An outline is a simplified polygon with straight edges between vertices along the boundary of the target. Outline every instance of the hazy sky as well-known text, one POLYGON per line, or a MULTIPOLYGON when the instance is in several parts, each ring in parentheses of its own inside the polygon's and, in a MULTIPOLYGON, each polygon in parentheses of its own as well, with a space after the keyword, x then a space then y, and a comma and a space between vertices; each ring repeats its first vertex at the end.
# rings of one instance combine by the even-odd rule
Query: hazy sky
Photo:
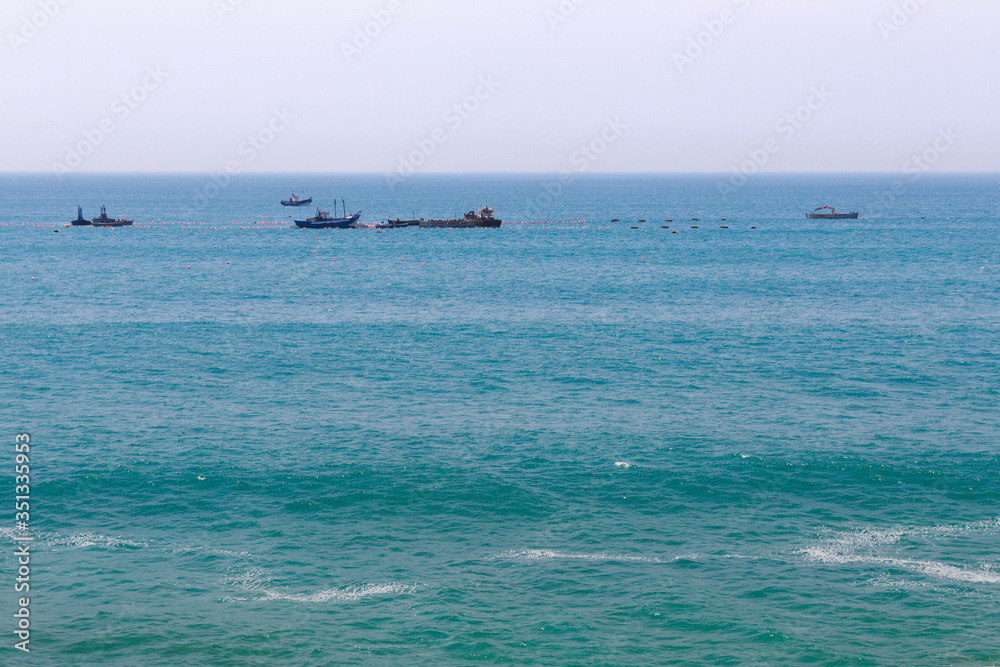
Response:
POLYGON ((0 100, 0 171, 52 171, 56 164, 77 171, 167 171, 324 172, 458 171, 725 172, 756 156, 764 171, 901 171, 926 150, 934 171, 1000 171, 1000 3, 977 0, 369 0, 3 0, 0 10, 0 100))

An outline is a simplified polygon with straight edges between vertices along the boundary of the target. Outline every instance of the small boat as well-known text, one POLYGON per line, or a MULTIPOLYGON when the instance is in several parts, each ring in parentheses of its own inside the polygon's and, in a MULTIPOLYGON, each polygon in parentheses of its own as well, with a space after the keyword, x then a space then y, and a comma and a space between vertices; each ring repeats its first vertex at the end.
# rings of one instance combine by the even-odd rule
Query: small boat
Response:
POLYGON ((92 226, 99 227, 115 227, 130 226, 133 224, 133 220, 128 220, 121 216, 116 219, 108 217, 106 213, 106 207, 102 205, 101 210, 101 215, 91 221, 92 226))
POLYGON ((281 203, 283 206, 290 207, 297 207, 309 205, 313 202, 312 198, 302 199, 297 195, 293 192, 289 200, 282 200, 281 203))
POLYGON ((331 216, 329 211, 325 211, 318 208, 315 216, 304 221, 295 220, 295 224, 300 228, 318 229, 347 228, 353 228, 356 223, 360 220, 361 212, 356 213, 352 216, 347 216, 345 203, 345 212, 343 217, 335 218, 331 216))
POLYGON ((829 206, 825 206, 817 209, 815 213, 806 213, 806 219, 838 220, 845 219, 859 219, 859 213, 855 212, 843 214, 837 214, 834 208, 829 206), (818 212, 824 210, 828 208, 831 212, 827 214, 822 214, 818 212))
POLYGON ((90 220, 83 218, 82 210, 82 206, 78 205, 78 218, 70 223, 74 226, 91 226, 92 224, 90 220))
POLYGON ((389 220, 382 224, 380 228, 389 229, 394 229, 414 227, 419 227, 421 220, 402 220, 398 219, 396 220, 389 220))

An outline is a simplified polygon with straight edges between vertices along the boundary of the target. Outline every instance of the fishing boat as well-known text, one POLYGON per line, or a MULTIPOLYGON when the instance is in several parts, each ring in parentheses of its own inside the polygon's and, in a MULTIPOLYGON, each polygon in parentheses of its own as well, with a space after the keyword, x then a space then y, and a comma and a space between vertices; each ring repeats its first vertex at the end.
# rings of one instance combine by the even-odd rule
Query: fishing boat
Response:
POLYGON ((302 199, 297 195, 293 192, 289 200, 282 200, 281 203, 283 206, 290 207, 297 207, 309 205, 313 202, 312 198, 302 199))
POLYGON ((478 213, 471 211, 465 215, 462 219, 438 220, 419 220, 419 227, 424 228, 498 228, 502 226, 502 221, 494 217, 494 210, 484 206, 478 213))
POLYGON ((344 202, 344 213, 343 217, 332 217, 329 211, 317 209, 315 216, 304 221, 295 220, 295 224, 300 228, 319 229, 342 228, 353 228, 361 218, 361 211, 349 217, 346 212, 346 202, 344 202))
POLYGON ((106 213, 106 207, 102 204, 101 211, 101 215, 91 221, 92 226, 97 227, 115 227, 130 226, 133 224, 133 220, 128 220, 121 216, 116 219, 108 217, 106 213))
POLYGON ((829 206, 826 206, 816 209, 816 212, 806 214, 807 219, 835 220, 848 219, 859 219, 859 213, 857 212, 837 214, 835 209, 829 206), (828 209, 831 213, 819 213, 819 211, 827 210, 828 209))
POLYGON ((90 220, 83 218, 82 210, 82 206, 78 205, 78 218, 74 220, 70 223, 74 226, 91 226, 92 224, 90 220))

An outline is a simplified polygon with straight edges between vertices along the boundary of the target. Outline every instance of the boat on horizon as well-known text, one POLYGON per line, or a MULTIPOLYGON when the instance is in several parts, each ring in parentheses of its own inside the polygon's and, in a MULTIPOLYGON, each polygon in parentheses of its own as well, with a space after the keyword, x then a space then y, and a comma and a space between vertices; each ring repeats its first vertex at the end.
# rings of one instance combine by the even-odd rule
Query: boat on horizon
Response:
POLYGON ((839 220, 844 219, 859 219, 859 213, 855 212, 843 214, 837 214, 835 209, 830 206, 826 206, 816 209, 816 212, 806 214, 807 219, 839 220), (831 213, 825 214, 818 213, 818 212, 826 209, 830 209, 831 213))
POLYGON ((494 210, 487 206, 479 210, 478 215, 475 211, 470 211, 461 219, 439 220, 420 220, 417 225, 421 228, 500 228, 502 224, 502 220, 494 218, 494 210))
POLYGON ((108 217, 106 213, 106 207, 102 204, 101 211, 101 215, 91 221, 91 225, 97 227, 115 227, 130 226, 133 224, 133 220, 127 220, 124 216, 120 216, 116 219, 108 217))
POLYGON ((293 192, 289 200, 281 200, 281 205, 288 207, 296 207, 305 206, 311 204, 313 200, 311 197, 307 199, 302 199, 297 195, 293 192))
POLYGON ((92 226, 91 221, 84 218, 82 212, 82 206, 78 205, 78 216, 76 220, 71 221, 71 225, 76 226, 92 226))

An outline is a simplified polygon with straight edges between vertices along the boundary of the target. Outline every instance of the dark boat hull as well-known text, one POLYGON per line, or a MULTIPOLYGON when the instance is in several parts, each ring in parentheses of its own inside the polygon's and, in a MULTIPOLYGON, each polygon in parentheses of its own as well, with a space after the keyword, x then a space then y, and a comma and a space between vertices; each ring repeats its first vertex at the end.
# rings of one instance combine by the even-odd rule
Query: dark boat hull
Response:
POLYGON ((500 228, 502 224, 502 220, 490 219, 466 219, 462 220, 455 219, 451 220, 431 220, 419 221, 419 227, 424 228, 461 228, 465 229, 472 228, 500 228))
POLYGON ((296 226, 300 228, 315 229, 339 229, 352 228, 359 221, 361 213, 355 215, 347 218, 342 218, 322 220, 317 220, 313 219, 305 221, 295 221, 296 226))
POLYGON ((72 226, 92 226, 92 225, 91 221, 87 220, 80 220, 78 219, 71 222, 72 226))
POLYGON ((824 214, 808 213, 806 215, 807 219, 818 220, 832 220, 855 219, 859 219, 859 213, 837 214, 824 214))
POLYGON ((96 218, 91 223, 92 226, 97 227, 118 227, 131 226, 134 222, 131 220, 110 220, 112 219, 103 220, 96 218))
POLYGON ((475 220, 462 220, 454 219, 452 220, 424 220, 419 222, 419 227, 424 228, 473 228, 477 225, 475 220))
POLYGON ((283 200, 281 201, 281 205, 288 207, 298 207, 310 205, 314 199, 310 198, 306 200, 295 201, 287 200, 289 201, 283 200))

